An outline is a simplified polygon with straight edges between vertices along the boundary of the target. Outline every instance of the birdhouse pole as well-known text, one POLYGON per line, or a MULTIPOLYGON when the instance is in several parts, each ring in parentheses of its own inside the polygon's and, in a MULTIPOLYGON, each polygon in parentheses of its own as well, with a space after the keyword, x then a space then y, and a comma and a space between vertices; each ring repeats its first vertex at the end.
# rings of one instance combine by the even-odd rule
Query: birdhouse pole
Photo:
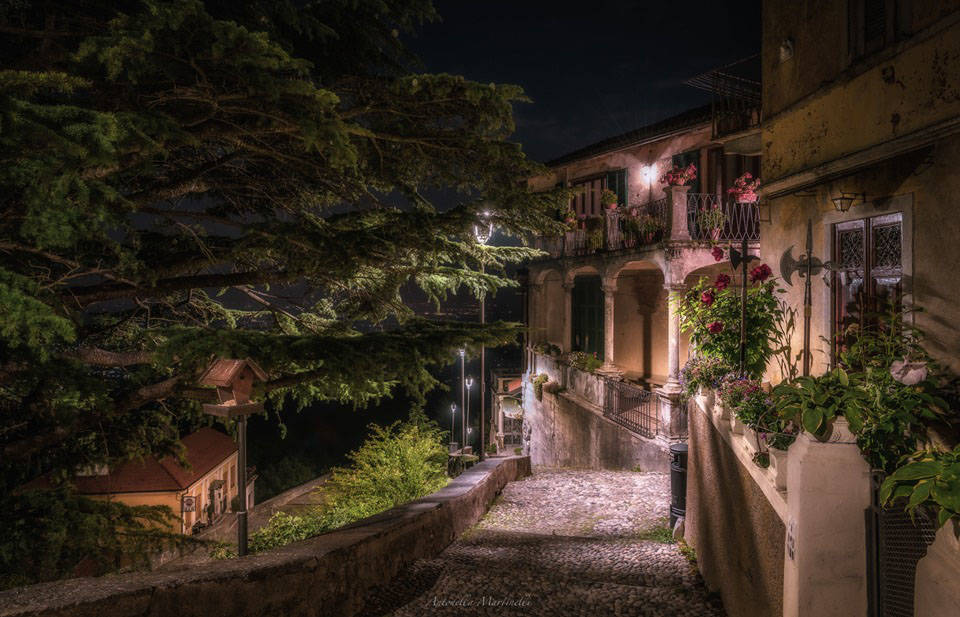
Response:
POLYGON ((247 416, 263 411, 263 404, 251 402, 250 398, 254 381, 266 381, 266 374, 251 359, 225 359, 221 358, 214 361, 198 380, 201 385, 215 386, 220 404, 203 404, 204 413, 235 420, 237 429, 238 458, 237 473, 239 507, 237 513, 238 555, 243 556, 247 554, 248 543, 246 449, 247 451, 247 416))

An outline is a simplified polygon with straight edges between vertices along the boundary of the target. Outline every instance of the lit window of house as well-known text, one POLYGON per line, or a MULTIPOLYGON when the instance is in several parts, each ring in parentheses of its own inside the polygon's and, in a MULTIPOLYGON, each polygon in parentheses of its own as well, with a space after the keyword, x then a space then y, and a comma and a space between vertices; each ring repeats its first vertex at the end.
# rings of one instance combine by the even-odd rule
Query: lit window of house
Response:
POLYGON ((625 168, 603 174, 580 179, 572 182, 570 188, 574 191, 574 195, 571 199, 571 207, 577 215, 593 216, 602 214, 601 196, 603 191, 607 189, 611 190, 617 194, 619 204, 623 205, 627 204, 627 177, 625 168))
POLYGON ((833 291, 834 338, 836 342, 834 352, 838 351, 843 343, 842 338, 835 335, 841 334, 852 324, 862 325, 878 313, 900 304, 902 295, 903 260, 902 233, 902 213, 893 213, 874 217, 842 222, 834 225, 833 260, 835 264, 833 291))

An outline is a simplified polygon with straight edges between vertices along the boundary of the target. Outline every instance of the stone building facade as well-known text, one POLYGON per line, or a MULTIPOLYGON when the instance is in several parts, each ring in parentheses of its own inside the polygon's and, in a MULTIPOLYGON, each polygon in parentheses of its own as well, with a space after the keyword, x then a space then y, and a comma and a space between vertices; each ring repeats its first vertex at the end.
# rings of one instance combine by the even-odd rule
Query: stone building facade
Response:
POLYGON ((726 151, 710 107, 696 109, 577 151, 549 163, 551 173, 530 181, 535 190, 562 185, 575 192, 570 205, 579 227, 558 238, 539 238, 539 246, 550 254, 529 264, 527 293, 529 341, 525 387, 529 390, 536 375, 546 375, 553 386, 546 389, 549 406, 531 390, 524 393, 524 421, 529 427, 530 451, 534 464, 563 465, 591 462, 591 466, 666 468, 668 443, 684 437, 683 411, 679 404, 679 370, 687 356, 687 340, 680 332, 674 301, 701 276, 714 277, 723 267, 711 253, 711 246, 748 239, 748 249, 756 250, 759 230, 758 207, 733 203, 725 192, 740 174, 759 170, 759 159, 752 152, 726 151), (659 181, 672 166, 692 163, 698 168, 697 178, 686 186, 670 187, 659 181), (728 217, 723 229, 713 232, 701 228, 699 212, 721 208, 728 217), (579 369, 568 360, 576 351, 603 361, 594 374, 579 369), (606 209, 599 198, 605 189, 617 193, 617 207, 606 209), (576 426, 593 425, 582 444, 576 426), (644 216, 648 226, 641 230, 630 223, 644 216), (631 435, 618 436, 625 428, 631 435))

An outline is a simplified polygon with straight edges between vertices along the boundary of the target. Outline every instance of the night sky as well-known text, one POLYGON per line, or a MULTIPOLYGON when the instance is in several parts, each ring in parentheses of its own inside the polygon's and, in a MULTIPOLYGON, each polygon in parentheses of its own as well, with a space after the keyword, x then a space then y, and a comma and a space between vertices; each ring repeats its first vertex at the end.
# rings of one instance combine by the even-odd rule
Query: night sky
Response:
POLYGON ((709 101, 709 94, 685 85, 682 81, 705 71, 757 53, 760 45, 760 1, 722 2, 697 1, 657 2, 602 0, 575 3, 534 0, 436 0, 436 6, 444 21, 428 25, 408 44, 421 56, 427 71, 460 74, 477 81, 521 84, 534 102, 517 108, 518 131, 515 137, 534 160, 545 161, 610 136, 620 134, 709 101))

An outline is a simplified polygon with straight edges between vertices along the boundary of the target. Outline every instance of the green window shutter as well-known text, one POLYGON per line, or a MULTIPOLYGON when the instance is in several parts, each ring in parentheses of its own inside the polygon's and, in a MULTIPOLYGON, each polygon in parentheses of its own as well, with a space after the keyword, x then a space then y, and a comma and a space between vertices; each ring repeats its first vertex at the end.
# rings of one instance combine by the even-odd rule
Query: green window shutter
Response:
POLYGON ((627 200, 627 182, 626 169, 608 172, 606 178, 606 188, 616 193, 618 197, 618 203, 621 205, 628 205, 627 200))
POLYGON ((572 342, 574 350, 596 355, 599 359, 603 360, 604 343, 603 339, 604 331, 604 301, 600 276, 579 276, 575 278, 572 296, 572 342))

